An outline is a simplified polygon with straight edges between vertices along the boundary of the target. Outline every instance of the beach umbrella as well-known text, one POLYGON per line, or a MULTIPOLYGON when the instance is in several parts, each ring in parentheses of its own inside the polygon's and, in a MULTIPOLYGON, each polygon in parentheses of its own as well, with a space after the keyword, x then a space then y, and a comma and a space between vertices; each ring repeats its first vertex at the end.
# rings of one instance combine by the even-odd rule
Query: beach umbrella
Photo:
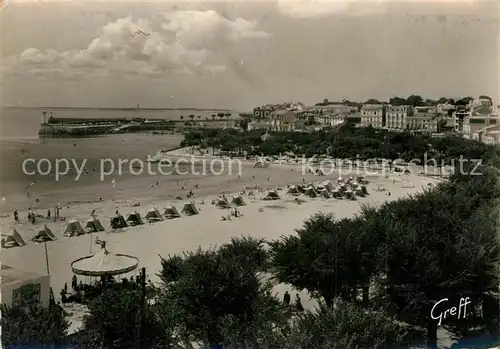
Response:
POLYGON ((128 255, 110 253, 106 248, 105 242, 103 242, 101 251, 96 254, 80 258, 72 262, 71 266, 73 273, 78 275, 93 276, 110 276, 124 274, 132 271, 136 269, 139 263, 138 258, 128 255))

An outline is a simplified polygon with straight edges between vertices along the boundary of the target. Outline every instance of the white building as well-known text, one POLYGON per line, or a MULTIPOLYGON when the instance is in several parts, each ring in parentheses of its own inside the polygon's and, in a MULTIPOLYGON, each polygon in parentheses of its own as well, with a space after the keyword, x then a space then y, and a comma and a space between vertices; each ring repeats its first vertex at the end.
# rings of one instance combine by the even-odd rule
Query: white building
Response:
POLYGON ((386 128, 390 130, 403 130, 407 129, 407 117, 413 113, 412 106, 404 105, 402 106, 388 106, 386 112, 386 128))
POLYGON ((361 109, 361 126, 366 127, 371 126, 375 128, 382 128, 384 125, 384 106, 380 104, 365 104, 361 109))
POLYGON ((4 264, 2 264, 0 272, 1 284, 1 303, 11 307, 21 306, 28 304, 39 304, 43 306, 49 306, 50 290, 50 275, 42 275, 30 272, 18 270, 4 264))
POLYGON ((319 115, 315 116, 315 122, 324 126, 330 126, 332 127, 340 125, 344 123, 345 121, 346 115, 344 114, 322 114, 324 115, 319 115))

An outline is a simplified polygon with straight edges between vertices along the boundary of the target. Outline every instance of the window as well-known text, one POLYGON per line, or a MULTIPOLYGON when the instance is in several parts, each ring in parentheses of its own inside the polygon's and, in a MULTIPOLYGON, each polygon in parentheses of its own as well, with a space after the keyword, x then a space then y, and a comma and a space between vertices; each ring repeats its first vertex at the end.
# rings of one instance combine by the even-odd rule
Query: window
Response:
POLYGON ((38 282, 37 284, 28 284, 21 287, 13 291, 12 305, 13 307, 22 306, 33 304, 38 304, 40 301, 41 286, 38 282))

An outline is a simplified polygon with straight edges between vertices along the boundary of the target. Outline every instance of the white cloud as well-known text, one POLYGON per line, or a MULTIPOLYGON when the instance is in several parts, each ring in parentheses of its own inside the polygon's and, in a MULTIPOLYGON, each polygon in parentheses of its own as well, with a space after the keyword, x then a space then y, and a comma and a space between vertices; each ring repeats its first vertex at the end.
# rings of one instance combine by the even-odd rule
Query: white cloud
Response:
POLYGON ((166 31, 176 36, 175 40, 184 46, 193 49, 198 49, 204 47, 208 47, 213 49, 217 49, 231 43, 246 38, 265 38, 271 35, 265 32, 256 30, 256 23, 239 18, 233 21, 227 19, 214 11, 211 10, 207 11, 177 11, 164 14, 166 22, 161 27, 166 31))
POLYGON ((251 38, 267 38, 269 34, 255 29, 257 24, 238 17, 235 21, 224 18, 214 11, 178 11, 164 14, 161 25, 162 30, 154 31, 150 22, 144 19, 134 20, 130 17, 122 18, 103 27, 98 37, 94 38, 86 48, 79 50, 62 51, 50 50, 42 51, 35 48, 28 48, 17 57, 11 57, 5 61, 9 75, 30 72, 35 76, 67 76, 71 78, 100 74, 134 74, 152 77, 161 77, 168 73, 188 74, 221 72, 225 69, 216 60, 216 51, 240 40, 251 38))
MULTIPOLYGON (((389 0, 303 0, 277 0, 277 8, 282 15, 294 18, 304 18, 328 16, 335 14, 363 15, 367 15, 380 12, 383 12, 384 5, 393 2, 389 0)), ((479 2, 481 0, 419 0, 419 2, 440 3, 449 3, 472 4, 479 2)), ((414 2, 414 0, 398 0, 398 2, 414 2)))

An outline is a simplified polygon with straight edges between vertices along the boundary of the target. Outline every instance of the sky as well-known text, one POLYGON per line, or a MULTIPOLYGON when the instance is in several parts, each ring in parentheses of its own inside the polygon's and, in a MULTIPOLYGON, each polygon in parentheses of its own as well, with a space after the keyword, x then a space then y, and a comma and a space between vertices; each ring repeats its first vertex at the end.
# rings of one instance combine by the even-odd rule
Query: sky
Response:
POLYGON ((46 106, 115 107, 167 107, 228 108, 245 111, 261 104, 298 101, 311 105, 324 99, 365 101, 370 98, 385 100, 391 97, 417 94, 429 98, 488 95, 498 102, 500 94, 500 3, 468 0, 443 1, 431 0, 386 2, 381 0, 367 1, 234 1, 230 2, 104 1, 44 1, 4 0, 0 20, 2 51, 0 90, 1 106, 46 106))

